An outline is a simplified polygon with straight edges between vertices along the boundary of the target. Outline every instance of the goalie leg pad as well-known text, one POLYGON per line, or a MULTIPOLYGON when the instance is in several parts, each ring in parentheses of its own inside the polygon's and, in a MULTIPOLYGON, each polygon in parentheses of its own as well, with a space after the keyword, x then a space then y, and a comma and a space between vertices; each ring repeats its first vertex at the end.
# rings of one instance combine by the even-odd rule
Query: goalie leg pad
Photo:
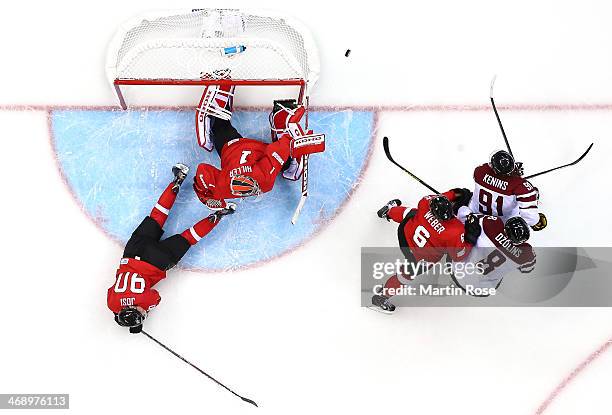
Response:
POLYGON ((231 119, 234 93, 234 86, 227 86, 212 85, 206 86, 196 112, 196 134, 199 145, 208 151, 212 151, 214 147, 212 128, 215 118, 229 121, 231 119))
POLYGON ((297 101, 293 99, 286 99, 282 100, 275 100, 273 104, 273 109, 269 116, 269 120, 273 141, 276 141, 281 135, 287 131, 287 121, 297 107, 297 101))

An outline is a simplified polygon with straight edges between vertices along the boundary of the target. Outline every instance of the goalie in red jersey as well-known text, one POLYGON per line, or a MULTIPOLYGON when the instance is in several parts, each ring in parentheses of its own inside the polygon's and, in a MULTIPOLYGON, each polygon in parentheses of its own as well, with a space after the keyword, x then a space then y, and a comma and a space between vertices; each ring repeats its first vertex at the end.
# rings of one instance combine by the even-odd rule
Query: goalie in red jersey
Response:
POLYGON ((115 314, 115 320, 120 326, 129 327, 131 333, 141 332, 143 322, 149 311, 160 303, 161 298, 157 290, 152 288, 166 276, 166 271, 175 266, 191 247, 208 234, 217 224, 222 216, 233 213, 235 209, 235 204, 228 204, 225 208, 210 215, 183 232, 161 240, 164 224, 175 201, 180 187, 188 171, 188 167, 182 164, 176 164, 172 170, 176 178, 167 186, 149 215, 141 223, 133 233, 127 243, 116 274, 115 283, 107 291, 107 306, 115 314))
POLYGON ((394 311, 395 307, 389 300, 393 292, 409 282, 417 275, 427 270, 428 266, 441 260, 446 254, 454 261, 460 261, 466 257, 476 242, 481 231, 479 223, 470 221, 464 224, 455 217, 458 208, 468 203, 472 193, 467 189, 454 189, 442 194, 427 196, 420 200, 416 208, 410 209, 401 205, 401 201, 397 199, 391 201, 377 212, 378 217, 399 223, 398 234, 400 249, 410 264, 414 264, 413 268, 389 278, 385 283, 382 291, 372 297, 372 305, 381 311, 390 313, 394 311))
POLYGON ((194 179, 194 189, 200 201, 212 210, 223 209, 226 205, 226 199, 254 196, 271 191, 277 177, 282 172, 285 178, 296 180, 300 177, 302 161, 305 155, 325 151, 325 136, 321 134, 312 134, 312 130, 305 133, 299 123, 305 112, 305 108, 292 100, 276 101, 270 119, 274 142, 268 144, 258 140, 243 137, 230 123, 233 98, 233 87, 221 86, 207 86, 196 114, 196 131, 199 145, 208 151, 217 150, 221 160, 221 169, 204 162, 198 166, 194 179))

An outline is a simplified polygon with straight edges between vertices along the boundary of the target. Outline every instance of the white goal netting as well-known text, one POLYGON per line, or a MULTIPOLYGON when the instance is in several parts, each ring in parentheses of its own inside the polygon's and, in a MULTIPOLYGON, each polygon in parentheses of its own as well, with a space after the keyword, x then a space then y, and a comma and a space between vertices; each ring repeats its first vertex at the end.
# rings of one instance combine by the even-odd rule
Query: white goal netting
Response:
POLYGON ((238 80, 304 80, 309 90, 317 80, 319 69, 318 52, 310 34, 300 23, 290 18, 271 13, 224 9, 200 9, 188 11, 157 13, 140 16, 127 22, 118 30, 109 47, 107 59, 107 73, 111 84, 118 80, 173 80, 175 85, 181 81, 223 78, 238 80))

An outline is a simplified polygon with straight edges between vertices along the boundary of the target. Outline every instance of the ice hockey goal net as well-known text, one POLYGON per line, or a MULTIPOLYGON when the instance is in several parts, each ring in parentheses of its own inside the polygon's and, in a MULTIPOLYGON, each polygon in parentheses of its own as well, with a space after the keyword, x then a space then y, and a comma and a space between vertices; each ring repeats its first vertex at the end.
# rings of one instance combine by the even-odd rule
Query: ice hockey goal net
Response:
POLYGON ((292 18, 268 12, 225 9, 195 9, 189 11, 150 13, 130 20, 120 27, 110 44, 107 59, 107 75, 117 94, 122 108, 127 109, 126 101, 121 89, 121 85, 199 85, 222 84, 247 85, 295 85, 299 87, 300 102, 317 81, 319 70, 318 52, 309 31, 292 18))

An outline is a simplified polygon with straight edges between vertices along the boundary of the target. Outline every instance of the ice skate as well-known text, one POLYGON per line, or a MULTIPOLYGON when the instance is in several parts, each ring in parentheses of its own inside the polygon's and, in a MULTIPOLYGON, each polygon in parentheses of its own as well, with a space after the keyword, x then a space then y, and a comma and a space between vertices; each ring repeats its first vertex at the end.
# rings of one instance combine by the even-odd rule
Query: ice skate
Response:
POLYGON ((394 207, 401 206, 402 201, 398 199, 394 199, 390 201, 387 204, 377 211, 377 216, 380 218, 386 219, 388 221, 390 220, 388 216, 388 213, 390 209, 394 207))
POLYGON ((390 301, 388 297, 378 294, 373 296, 371 300, 373 306, 367 307, 373 310, 386 314, 393 314, 396 308, 390 301))
POLYGON ((173 192, 177 193, 179 189, 187 175, 189 171, 189 167, 181 163, 176 163, 172 168, 172 172, 175 178, 173 182, 174 184, 172 188, 173 192))

